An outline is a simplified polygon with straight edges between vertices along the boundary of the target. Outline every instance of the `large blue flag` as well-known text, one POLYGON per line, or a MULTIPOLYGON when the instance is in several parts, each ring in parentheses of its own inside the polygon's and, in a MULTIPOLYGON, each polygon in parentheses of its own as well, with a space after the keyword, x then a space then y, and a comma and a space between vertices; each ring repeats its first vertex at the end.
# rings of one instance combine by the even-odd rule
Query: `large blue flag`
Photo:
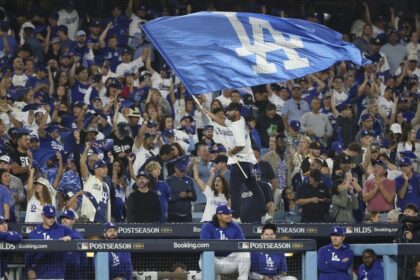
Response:
POLYGON ((163 17, 149 22, 142 27, 153 44, 159 51, 184 83, 188 91, 194 94, 209 92, 222 89, 233 88, 285 81, 326 69, 337 61, 351 61, 359 65, 364 64, 360 51, 352 44, 342 41, 341 34, 321 25, 298 19, 288 19, 258 14, 226 12, 201 12, 177 17, 163 17))

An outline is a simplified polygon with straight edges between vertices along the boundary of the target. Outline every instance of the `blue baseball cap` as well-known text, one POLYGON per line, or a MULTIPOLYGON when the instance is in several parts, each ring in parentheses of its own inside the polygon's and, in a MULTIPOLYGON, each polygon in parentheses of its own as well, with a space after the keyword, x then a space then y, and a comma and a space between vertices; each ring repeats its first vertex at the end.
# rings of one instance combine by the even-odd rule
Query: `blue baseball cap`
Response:
POLYGON ((205 127, 204 125, 203 131, 212 130, 214 130, 214 126, 212 125, 206 125, 205 127))
POLYGON ((141 170, 137 173, 137 178, 140 177, 146 177, 147 179, 151 178, 149 176, 149 173, 145 171, 141 170))
POLYGON ((105 167, 107 166, 107 163, 103 160, 99 160, 95 161, 93 168, 94 169, 105 167))
POLYGON ((400 167, 405 166, 411 166, 412 164, 412 160, 409 158, 405 157, 401 159, 399 165, 400 167))
POLYGON ((343 236, 345 235, 345 232, 343 228, 339 226, 334 226, 331 230, 330 235, 343 236))
POLYGON ((58 31, 68 32, 68 27, 65 25, 59 25, 57 28, 58 31))
POLYGON ((56 216, 56 210, 54 206, 50 205, 46 205, 43 207, 42 214, 46 217, 51 218, 56 216))
POLYGON ((66 218, 70 219, 75 220, 76 217, 75 216, 74 211, 70 210, 65 210, 59 217, 60 219, 65 218, 66 218))
POLYGON ((163 137, 171 137, 175 136, 175 133, 173 129, 165 129, 162 134, 163 137))
POLYGON ((194 121, 194 118, 190 115, 187 114, 183 116, 180 120, 181 122, 186 119, 189 119, 191 123, 192 122, 194 121))
POLYGON ((234 211, 232 211, 226 204, 222 204, 218 206, 217 206, 216 210, 216 214, 225 214, 225 215, 234 213, 234 211))
POLYGON ((179 158, 174 162, 175 168, 177 168, 179 171, 184 172, 186 171, 188 165, 189 159, 187 156, 184 156, 179 158))
POLYGON ((2 224, 6 222, 5 218, 2 216, 0 216, 0 224, 2 224))
POLYGON ((222 145, 218 145, 213 147, 212 148, 210 151, 210 153, 219 153, 226 152, 226 148, 222 145))
POLYGON ((374 136, 372 132, 371 131, 363 130, 362 129, 361 136, 361 137, 370 136, 374 136))
POLYGON ((294 120, 290 122, 290 126, 294 131, 299 132, 301 127, 301 125, 300 121, 296 120, 294 120))
POLYGON ((331 145, 331 149, 336 153, 338 154, 342 152, 344 148, 342 143, 338 141, 334 141, 331 145))
POLYGON ((400 155, 403 157, 408 158, 413 160, 418 158, 417 157, 413 151, 402 151, 401 150, 400 155))
POLYGON ((377 160, 376 162, 375 160, 374 166, 377 165, 379 165, 386 170, 387 170, 387 164, 382 160, 377 160))
POLYGON ((114 223, 105 223, 104 226, 104 232, 105 232, 110 229, 113 228, 118 230, 118 226, 114 223))

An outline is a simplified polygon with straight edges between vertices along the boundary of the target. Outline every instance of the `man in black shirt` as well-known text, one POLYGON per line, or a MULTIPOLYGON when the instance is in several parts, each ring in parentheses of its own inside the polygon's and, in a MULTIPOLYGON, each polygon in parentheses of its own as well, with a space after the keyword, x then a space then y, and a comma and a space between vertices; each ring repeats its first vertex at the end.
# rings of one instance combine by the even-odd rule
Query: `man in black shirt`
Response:
POLYGON ((32 163, 32 155, 29 149, 30 142, 29 133, 30 131, 24 128, 20 128, 17 137, 17 146, 15 150, 10 154, 12 160, 11 169, 11 173, 19 178, 25 184, 29 176, 29 167, 32 163))
POLYGON ((323 185, 321 181, 322 175, 319 170, 314 170, 310 172, 309 177, 308 183, 302 185, 297 194, 298 199, 296 202, 297 204, 302 206, 302 218, 301 222, 325 222, 326 217, 329 211, 330 199, 330 194, 328 189, 323 185))
POLYGON ((131 152, 131 151, 133 144, 133 140, 131 136, 130 137, 131 132, 130 128, 128 124, 129 123, 122 122, 117 124, 117 126, 115 130, 111 133, 111 138, 113 139, 114 143, 112 149, 112 153, 114 157, 114 158, 122 159, 126 167, 128 163, 127 161, 127 157, 131 152))
POLYGON ((262 145, 264 148, 268 148, 270 135, 271 133, 276 134, 280 134, 284 133, 284 126, 281 115, 276 114, 276 107, 273 103, 268 103, 266 107, 264 115, 260 116, 257 120, 256 128, 261 138, 262 145), (271 130, 273 131, 268 131, 271 130))
POLYGON ((127 222, 144 223, 157 223, 161 221, 162 217, 161 207, 158 195, 157 193, 149 189, 149 174, 144 171, 139 171, 137 175, 137 190, 133 191, 128 198, 127 205, 127 222))

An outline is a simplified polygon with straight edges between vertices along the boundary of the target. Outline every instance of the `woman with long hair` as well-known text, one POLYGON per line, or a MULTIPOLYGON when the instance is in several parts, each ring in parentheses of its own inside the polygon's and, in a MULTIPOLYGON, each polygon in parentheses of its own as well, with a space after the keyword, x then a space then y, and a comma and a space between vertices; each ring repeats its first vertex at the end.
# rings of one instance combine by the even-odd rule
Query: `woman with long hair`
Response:
POLYGON ((149 184, 150 188, 158 194, 160 203, 162 210, 162 222, 166 222, 168 215, 168 206, 169 200, 171 196, 171 190, 169 186, 165 181, 159 180, 159 177, 161 173, 161 167, 158 162, 152 161, 145 167, 146 172, 148 172, 150 176, 149 184))
POLYGON ((5 220, 9 220, 14 221, 14 216, 13 214, 14 212, 12 208, 11 194, 9 189, 9 185, 10 181, 9 172, 5 169, 0 169, 0 201, 2 205, 2 207, 0 210, 0 214, 5 220))
POLYGON ((397 158, 400 159, 401 157, 402 156, 398 153, 405 151, 410 151, 414 153, 416 152, 416 130, 414 129, 409 129, 404 135, 403 133, 402 141, 398 143, 397 150, 397 158))
POLYGON ((215 176, 215 169, 213 166, 210 170, 210 176, 207 182, 207 184, 203 182, 199 176, 198 167, 198 161, 195 159, 193 159, 193 173, 194 179, 206 197, 206 203, 204 211, 201 222, 208 222, 212 221, 212 218, 216 211, 217 206, 223 204, 227 204, 229 197, 229 187, 228 183, 222 175, 215 176))
POLYGON ((42 181, 47 180, 43 178, 38 178, 36 182, 34 182, 34 175, 35 171, 32 166, 30 169, 30 175, 28 180, 27 191, 27 201, 28 201, 25 220, 25 223, 37 223, 42 222, 42 208, 46 205, 52 205, 52 200, 50 192, 47 186, 39 182, 42 181))
POLYGON ((114 184, 115 192, 114 214, 115 222, 122 222, 126 217, 126 199, 128 196, 127 192, 127 188, 130 182, 129 178, 126 173, 124 164, 122 159, 115 158, 111 166, 109 173, 111 175, 113 186, 114 184))
POLYGON ((283 202, 284 212, 284 216, 280 215, 279 219, 279 222, 285 222, 283 221, 296 223, 300 222, 301 216, 301 211, 300 213, 301 208, 300 206, 296 204, 297 199, 292 187, 287 187, 285 188, 284 188, 281 194, 281 198, 283 202))
POLYGON ((185 155, 185 151, 184 150, 178 142, 175 142, 171 144, 171 152, 173 160, 169 161, 166 166, 168 171, 168 176, 172 175, 175 171, 175 168, 174 163, 177 158, 182 157, 185 155))

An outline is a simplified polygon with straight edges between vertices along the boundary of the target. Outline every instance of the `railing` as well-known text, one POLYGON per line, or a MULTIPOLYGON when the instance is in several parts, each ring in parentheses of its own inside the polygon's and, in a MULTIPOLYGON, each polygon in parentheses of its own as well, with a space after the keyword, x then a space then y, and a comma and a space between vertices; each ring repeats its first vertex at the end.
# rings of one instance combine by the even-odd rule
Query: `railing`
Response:
MULTIPOLYGON (((118 232, 119 238, 181 238, 198 239, 201 228, 201 224, 188 223, 170 224, 138 224, 120 223, 118 232)), ((308 238, 329 237, 332 224, 320 223, 305 223, 299 224, 277 224, 278 228, 278 234, 298 238, 308 238)), ((393 238, 396 234, 398 228, 398 224, 382 223, 384 224, 335 224, 346 228, 346 237, 376 237, 393 238)), ((103 228, 103 224, 75 224, 74 229, 81 233, 86 238, 102 236, 103 228)), ((259 238, 261 232, 262 226, 253 224, 240 224, 247 238, 259 238)), ((21 232, 24 236, 30 233, 34 229, 35 224, 10 224, 11 228, 16 231, 21 232)))
POLYGON ((261 240, 242 240, 238 241, 230 240, 186 240, 172 239, 160 240, 141 239, 137 240, 77 240, 67 242, 52 240, 25 240, 18 244, 0 243, 0 253, 11 254, 15 252, 95 252, 94 266, 95 274, 95 279, 105 280, 109 278, 109 267, 108 252, 123 251, 134 253, 201 253, 201 279, 208 280, 215 280, 215 266, 214 262, 215 252, 247 252, 256 251, 294 253, 302 254, 302 272, 301 279, 314 279, 313 276, 317 273, 316 250, 316 242, 313 240, 275 240, 271 241, 261 240))

